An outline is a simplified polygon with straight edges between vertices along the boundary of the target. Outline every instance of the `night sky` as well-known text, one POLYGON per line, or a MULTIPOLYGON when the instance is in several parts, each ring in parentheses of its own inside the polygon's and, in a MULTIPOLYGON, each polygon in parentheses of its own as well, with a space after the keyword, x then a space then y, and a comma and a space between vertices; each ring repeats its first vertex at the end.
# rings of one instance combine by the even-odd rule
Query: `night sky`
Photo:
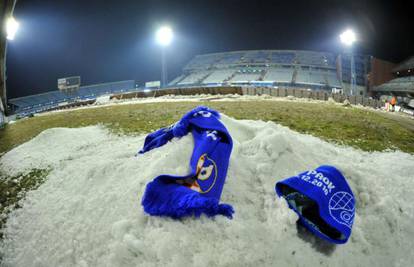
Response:
POLYGON ((154 41, 154 33, 160 25, 169 24, 175 32, 175 38, 168 50, 168 60, 169 81, 180 74, 182 67, 194 56, 198 54, 239 50, 264 49, 298 49, 337 52, 344 48, 339 43, 338 34, 349 26, 358 32, 359 42, 355 48, 357 52, 364 53, 395 62, 398 62, 414 54, 414 36, 413 31, 414 17, 408 1, 393 1, 343 0, 313 1, 207 0, 178 1, 144 0, 98 0, 18 0, 14 15, 20 23, 20 28, 14 41, 8 43, 7 70, 8 78, 7 82, 9 98, 56 90, 57 78, 76 75, 82 76, 82 85, 131 79, 137 80, 141 84, 147 81, 160 79, 160 49, 154 41))

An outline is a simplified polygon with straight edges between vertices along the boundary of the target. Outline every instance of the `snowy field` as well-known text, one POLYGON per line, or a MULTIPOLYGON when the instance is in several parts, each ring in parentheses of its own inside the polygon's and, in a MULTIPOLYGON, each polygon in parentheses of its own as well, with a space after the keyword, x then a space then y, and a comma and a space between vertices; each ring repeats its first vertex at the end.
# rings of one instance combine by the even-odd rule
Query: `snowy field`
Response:
MULTIPOLYGON (((281 97, 276 97, 264 94, 262 95, 248 95, 228 94, 224 95, 199 94, 195 95, 165 95, 157 97, 138 98, 120 99, 109 99, 108 95, 97 99, 97 100, 94 104, 67 109, 56 110, 37 114, 34 116, 41 116, 48 115, 52 113, 57 113, 70 111, 83 109, 98 108, 105 106, 140 104, 156 103, 187 102, 193 102, 210 101, 214 102, 249 101, 290 101, 312 103, 326 103, 327 101, 321 100, 316 100, 308 98, 298 98, 293 96, 281 97)), ((342 103, 337 103, 333 99, 328 101, 331 105, 332 104, 342 105, 342 103)), ((358 105, 357 107, 365 108, 362 106, 358 105)))
MULTIPOLYGON (((45 116, 55 113, 68 112, 68 111, 88 109, 100 108, 104 106, 126 105, 135 104, 163 103, 184 102, 199 102, 203 101, 214 102, 231 102, 238 101, 236 102, 255 101, 271 101, 275 102, 284 101, 289 101, 302 103, 328 104, 342 106, 345 104, 336 102, 331 97, 327 101, 308 98, 300 98, 290 95, 286 97, 277 97, 264 94, 262 95, 249 95, 227 94, 223 95, 199 94, 196 95, 166 95, 154 97, 139 98, 119 99, 113 98, 111 100, 109 94, 98 98, 94 104, 66 109, 55 110, 34 115, 37 116, 45 116)), ((385 111, 385 107, 380 109, 376 109, 366 106, 359 105, 351 105, 356 108, 386 113, 396 116, 403 116, 414 120, 414 118, 411 113, 397 112, 393 113, 385 111)), ((398 112, 399 107, 395 108, 398 112)), ((15 121, 10 122, 14 123, 15 121)))
POLYGON ((223 116, 224 123, 233 137, 234 146, 222 201, 233 205, 236 211, 233 221, 223 217, 197 219, 189 218, 179 221, 166 218, 150 217, 143 213, 140 201, 146 184, 159 174, 186 174, 193 144, 191 135, 134 158, 134 154, 143 144, 144 136, 117 136, 100 126, 73 129, 57 128, 46 130, 37 137, 5 154, 0 161, 0 168, 11 176, 35 168, 52 168, 47 181, 36 190, 29 192, 20 209, 11 213, 5 229, 6 237, 0 247, 4 266, 377 266, 411 266, 414 261, 414 156, 400 152, 370 153, 330 144, 312 136, 300 134, 278 125, 259 121, 242 121, 223 116), (333 246, 311 235, 296 224, 297 217, 282 200, 277 199, 274 189, 276 181, 323 164, 335 165, 342 170, 356 196, 357 212, 351 238, 346 245, 333 246))

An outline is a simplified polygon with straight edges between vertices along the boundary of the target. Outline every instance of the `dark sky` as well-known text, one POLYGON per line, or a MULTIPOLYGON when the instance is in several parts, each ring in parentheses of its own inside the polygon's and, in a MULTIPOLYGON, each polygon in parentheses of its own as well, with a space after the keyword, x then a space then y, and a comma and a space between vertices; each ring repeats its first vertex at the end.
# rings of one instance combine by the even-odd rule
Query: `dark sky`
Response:
POLYGON ((338 52, 342 49, 337 36, 343 30, 352 26, 359 34, 359 43, 355 49, 359 52, 396 62, 414 54, 414 36, 413 31, 414 17, 408 1, 329 0, 325 1, 229 0, 194 0, 190 1, 132 0, 18 0, 15 11, 15 17, 20 23, 20 28, 14 41, 8 44, 7 70, 8 76, 7 86, 9 98, 56 90, 57 78, 75 75, 81 75, 83 85, 89 84, 130 79, 136 79, 140 84, 152 80, 159 80, 160 72, 160 49, 154 42, 154 32, 161 24, 168 24, 174 29, 175 38, 168 50, 169 80, 180 73, 182 68, 194 55, 215 52, 256 49, 299 49, 338 52))

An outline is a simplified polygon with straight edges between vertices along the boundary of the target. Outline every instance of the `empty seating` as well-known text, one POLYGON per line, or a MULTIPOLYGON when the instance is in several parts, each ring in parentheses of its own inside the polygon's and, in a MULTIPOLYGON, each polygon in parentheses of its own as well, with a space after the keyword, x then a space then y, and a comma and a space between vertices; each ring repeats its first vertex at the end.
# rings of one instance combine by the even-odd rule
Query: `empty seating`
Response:
POLYGON ((79 88, 80 89, 72 92, 52 91, 46 93, 12 99, 9 100, 9 103, 17 107, 16 113, 25 114, 27 115, 32 113, 39 112, 58 106, 59 103, 66 102, 71 102, 76 101, 80 99, 93 99, 100 95, 112 93, 116 93, 130 91, 135 90, 135 81, 129 80, 130 81, 125 81, 109 83, 87 86, 83 86, 79 88))
MULTIPOLYGON (((336 76, 336 56, 331 53, 308 51, 282 50, 252 50, 250 51, 242 51, 201 55, 197 56, 191 60, 189 64, 184 68, 186 75, 177 77, 168 85, 195 85, 219 83, 223 83, 229 81, 235 83, 252 82, 252 81, 286 83, 310 85, 324 87, 342 87, 336 76), (211 74, 206 75, 207 71, 211 74)), ((357 75, 357 79, 362 78, 357 75)))
POLYGON ((222 64, 231 64, 240 63, 241 59, 244 53, 238 52, 239 53, 234 53, 224 54, 220 61, 217 63, 222 64))
POLYGON ((170 86, 176 85, 177 83, 185 77, 185 75, 181 75, 177 77, 168 84, 170 86))
POLYGON ((309 71, 298 70, 297 72, 296 79, 296 83, 305 84, 310 84, 311 79, 309 71))
POLYGON ((266 81, 278 82, 283 83, 290 83, 292 80, 293 72, 293 68, 287 69, 289 68, 273 68, 269 70, 268 70, 263 80, 266 81))
POLYGON ((240 70, 235 73, 235 75, 229 80, 232 82, 245 82, 258 81, 261 75, 261 71, 259 70, 240 70))
POLYGON ((178 83, 178 85, 187 85, 191 84, 200 83, 202 79, 208 75, 209 75, 210 72, 208 71, 202 71, 193 73, 190 74, 178 83))
POLYGON ((273 52, 271 55, 271 63, 292 64, 295 58, 295 53, 293 52, 289 52, 279 51, 277 52, 273 52))
POLYGON ((211 73, 207 78, 202 81, 203 84, 216 83, 222 83, 230 78, 235 71, 234 69, 225 69, 223 70, 217 70, 211 73))
POLYGON ((334 57, 332 54, 328 53, 317 52, 309 51, 297 51, 296 56, 296 63, 301 65, 314 66, 323 66, 330 67, 335 68, 334 57))
POLYGON ((314 71, 298 70, 297 73, 296 79, 296 83, 301 84, 313 85, 317 85, 326 86, 327 84, 326 78, 324 73, 319 71, 314 71))
POLYGON ((197 56, 192 60, 188 63, 186 68, 192 69, 201 68, 205 67, 217 62, 220 58, 221 57, 216 55, 212 54, 214 55, 201 55, 197 56))
POLYGON ((407 77, 400 77, 392 80, 375 88, 374 90, 376 91, 389 92, 407 92, 413 94, 414 94, 414 76, 409 76, 407 77))
POLYGON ((252 52, 247 52, 243 55, 242 60, 242 62, 247 63, 265 63, 269 61, 269 56, 270 52, 260 51, 250 51, 252 52))

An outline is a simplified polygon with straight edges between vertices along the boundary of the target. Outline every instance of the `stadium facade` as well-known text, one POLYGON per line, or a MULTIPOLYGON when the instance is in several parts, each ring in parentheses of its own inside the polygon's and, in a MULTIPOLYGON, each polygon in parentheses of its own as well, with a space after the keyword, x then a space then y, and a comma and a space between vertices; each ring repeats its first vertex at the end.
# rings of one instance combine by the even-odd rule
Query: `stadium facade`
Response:
MULTIPOLYGON (((350 91, 351 75, 351 54, 337 54, 326 52, 287 50, 249 50, 199 55, 192 59, 183 69, 183 74, 177 77, 169 83, 170 87, 231 85, 258 86, 269 86, 290 87, 323 90, 341 90, 346 94, 350 91)), ((371 56, 354 54, 357 91, 358 96, 367 94, 368 74, 371 70, 371 56)))

